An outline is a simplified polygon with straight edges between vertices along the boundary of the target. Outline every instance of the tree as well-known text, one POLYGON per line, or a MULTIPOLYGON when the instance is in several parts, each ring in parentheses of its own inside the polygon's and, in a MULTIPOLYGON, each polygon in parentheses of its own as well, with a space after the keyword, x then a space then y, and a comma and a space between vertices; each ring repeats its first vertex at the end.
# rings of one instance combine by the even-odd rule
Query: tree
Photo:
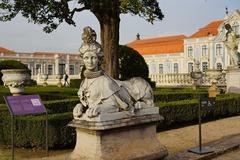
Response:
POLYGON ((59 25, 64 21, 70 25, 75 25, 73 17, 76 13, 81 11, 88 10, 92 12, 96 17, 100 23, 101 37, 101 43, 104 51, 105 57, 104 69, 112 76, 116 78, 118 77, 117 67, 118 65, 118 53, 119 33, 120 13, 124 14, 129 13, 133 15, 137 15, 143 18, 152 23, 156 20, 160 20, 164 17, 159 6, 157 0, 3 0, 0 3, 0 21, 8 21, 15 17, 17 14, 21 13, 23 17, 27 18, 31 22, 38 24, 43 24, 47 25, 42 29, 46 32, 49 33, 56 29, 59 25), (75 7, 71 9, 71 3, 75 3, 75 7))
POLYGON ((143 57, 135 50, 127 46, 121 45, 119 47, 119 66, 120 80, 127 80, 133 77, 141 77, 147 80, 148 80, 148 73, 149 75, 148 67, 143 57))

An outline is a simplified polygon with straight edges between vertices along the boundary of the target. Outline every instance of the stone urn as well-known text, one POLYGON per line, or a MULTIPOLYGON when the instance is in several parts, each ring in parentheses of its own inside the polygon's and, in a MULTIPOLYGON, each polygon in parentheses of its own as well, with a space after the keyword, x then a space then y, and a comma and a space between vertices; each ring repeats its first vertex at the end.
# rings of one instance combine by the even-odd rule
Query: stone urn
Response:
POLYGON ((190 77, 194 80, 193 87, 194 90, 196 90, 199 85, 200 87, 199 81, 203 76, 203 74, 200 70, 200 63, 198 62, 196 62, 196 68, 194 72, 193 70, 190 74, 190 77))
POLYGON ((8 87, 10 91, 10 93, 14 95, 14 96, 18 95, 22 95, 20 94, 24 93, 24 86, 29 79, 30 81, 30 75, 28 71, 29 70, 23 69, 7 69, 5 70, 1 70, 2 74, 3 72, 2 81, 4 82, 4 86, 8 87))
POLYGON ((209 69, 205 71, 205 73, 209 83, 210 83, 211 86, 210 87, 208 90, 210 92, 212 93, 210 94, 217 95, 218 89, 217 85, 216 84, 218 81, 219 80, 222 78, 222 70, 214 69, 209 69))
POLYGON ((216 83, 217 83, 218 80, 221 79, 222 74, 222 70, 214 69, 209 69, 205 71, 206 77, 207 75, 208 81, 211 83, 209 84, 216 83))

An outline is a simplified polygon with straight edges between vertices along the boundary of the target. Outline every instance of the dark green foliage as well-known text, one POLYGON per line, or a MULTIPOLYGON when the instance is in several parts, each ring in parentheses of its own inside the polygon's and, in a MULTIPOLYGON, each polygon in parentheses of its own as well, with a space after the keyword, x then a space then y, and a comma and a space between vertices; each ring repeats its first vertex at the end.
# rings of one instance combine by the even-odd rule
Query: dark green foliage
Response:
POLYGON ((203 93, 205 92, 199 92, 195 93, 191 92, 165 92, 161 93, 155 93, 154 96, 154 100, 157 102, 167 102, 183 100, 188 100, 197 99, 201 96, 207 96, 208 93, 207 92, 203 93))
MULTIPOLYGON (((71 95, 67 97, 61 98, 63 100, 55 100, 51 101, 43 102, 48 111, 49 127, 49 148, 66 148, 72 147, 75 143, 75 131, 72 127, 67 127, 67 125, 72 119, 72 111, 74 106, 79 103, 79 99, 68 99, 71 95)), ((28 147, 45 148, 45 115, 32 115, 30 116, 17 116, 16 121, 16 146, 28 148, 28 147)), ((4 104, 0 104, 0 144, 11 144, 11 135, 10 131, 11 125, 11 118, 7 106, 4 104)), ((44 91, 40 87, 40 94, 42 94, 41 91, 44 91)), ((48 100, 51 99, 52 95, 49 96, 48 100)), ((63 90, 68 91, 68 88, 63 90)), ((54 94, 53 94, 55 96, 59 96, 54 94)), ((75 89, 71 89, 72 91, 75 89)))
POLYGON ((124 80, 129 79, 133 77, 141 77, 147 80, 148 78, 148 67, 143 57, 135 50, 129 47, 120 45, 119 48, 119 73, 121 78, 119 79, 124 80))
MULTIPOLYGON (((160 102, 156 102, 155 105, 159 107, 160 114, 164 117, 164 121, 163 122, 160 126, 168 126, 176 124, 182 124, 190 122, 197 122, 198 118, 198 106, 199 102, 197 98, 192 100, 185 100, 172 102, 164 103, 160 102)), ((205 120, 213 120, 221 118, 226 117, 232 116, 240 114, 240 95, 235 94, 232 94, 228 95, 223 95, 218 98, 217 97, 216 105, 213 107, 202 107, 202 119, 205 120)))
POLYGON ((94 0, 80 0, 76 1, 72 0, 64 1, 56 1, 52 0, 48 1, 44 0, 45 1, 22 1, 16 0, 12 1, 7 0, 0 2, 0 8, 4 14, 0 15, 0 21, 8 21, 15 17, 17 14, 21 13, 23 17, 27 18, 31 22, 38 24, 45 24, 44 31, 48 33, 56 29, 62 22, 66 22, 70 25, 74 25, 75 27, 75 22, 73 18, 74 14, 85 10, 89 10, 94 13, 108 14, 115 11, 119 7, 118 17, 120 13, 129 13, 133 15, 137 15, 145 19, 152 24, 156 20, 160 20, 164 17, 158 4, 157 0, 149 0, 145 1, 137 0, 122 0, 118 2, 110 0, 102 0, 98 1, 94 0), (77 3, 74 8, 70 7, 68 3, 77 3))
POLYGON ((75 88, 79 88, 81 83, 82 79, 70 79, 70 87, 75 88))
MULTIPOLYGON (((43 115, 41 116, 24 116, 18 117, 17 116, 15 125, 16 125, 15 133, 16 140, 15 144, 17 147, 34 148, 32 147, 40 148, 44 148, 45 146, 45 116, 43 115)), ((67 113, 56 114, 52 114, 48 116, 49 137, 48 142, 49 140, 49 148, 56 148, 60 149, 61 148, 72 147, 75 143, 75 132, 73 128, 67 126, 67 125, 72 119, 72 112, 65 112, 67 113)), ((2 130, 0 133, 0 144, 6 144, 10 145, 11 143, 11 118, 8 116, 4 116, 3 118, 2 116, 0 123, 2 130)))
POLYGON ((29 80, 28 81, 26 85, 27 86, 37 86, 37 82, 35 80, 31 79, 29 80))
MULTIPOLYGON (((27 69, 29 72, 30 74, 30 70, 25 65, 18 61, 12 60, 3 60, 5 61, 0 61, 0 70, 1 72, 1 70, 6 69, 27 69)), ((0 80, 0 85, 3 85, 2 78, 2 73, 0 72, 0 80)))

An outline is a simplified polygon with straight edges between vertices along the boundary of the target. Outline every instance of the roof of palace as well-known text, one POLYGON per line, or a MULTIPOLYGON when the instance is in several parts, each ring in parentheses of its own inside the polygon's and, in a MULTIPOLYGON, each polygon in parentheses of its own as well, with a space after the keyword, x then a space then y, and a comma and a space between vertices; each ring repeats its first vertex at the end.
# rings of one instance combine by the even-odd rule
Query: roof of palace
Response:
POLYGON ((0 53, 15 53, 15 52, 6 48, 0 47, 0 53))
POLYGON ((127 44, 127 46, 128 46, 136 50, 142 55, 161 54, 176 53, 183 52, 184 50, 183 41, 184 43, 184 38, 186 38, 186 36, 184 35, 174 35, 176 36, 171 36, 155 38, 139 40, 136 40, 127 44))
POLYGON ((206 37, 211 35, 214 36, 218 34, 218 28, 223 22, 223 20, 217 20, 219 21, 214 21, 208 24, 202 28, 201 28, 196 32, 189 37, 187 38, 193 38, 206 37))
POLYGON ((126 45, 136 50, 142 55, 162 54, 171 54, 184 52, 184 39, 193 38, 197 38, 210 36, 210 35, 214 36, 218 34, 218 28, 223 22, 223 20, 217 20, 219 21, 214 21, 199 29, 198 31, 191 35, 192 36, 187 37, 184 35, 179 35, 163 37, 147 39, 137 40, 131 42, 126 45))

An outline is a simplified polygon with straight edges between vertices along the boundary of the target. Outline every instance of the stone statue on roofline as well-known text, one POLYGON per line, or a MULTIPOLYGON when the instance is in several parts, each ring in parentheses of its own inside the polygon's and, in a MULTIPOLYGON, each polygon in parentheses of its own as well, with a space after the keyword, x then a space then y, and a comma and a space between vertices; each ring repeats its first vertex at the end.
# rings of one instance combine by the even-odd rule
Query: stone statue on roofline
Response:
POLYGON ((83 74, 85 78, 83 80, 80 86, 78 93, 79 99, 80 97, 80 102, 74 107, 73 114, 74 119, 87 120, 91 120, 95 119, 101 115, 115 113, 123 112, 128 116, 135 116, 138 111, 144 108, 153 107, 153 96, 152 89, 148 83, 144 79, 139 77, 135 77, 127 81, 119 81, 114 79, 105 73, 101 66, 103 61, 104 55, 101 45, 96 41, 96 34, 94 30, 90 27, 86 27, 83 29, 82 40, 83 42, 79 50, 80 54, 83 59, 84 65, 86 69, 83 74))
POLYGON ((224 26, 227 31, 225 35, 224 41, 223 41, 225 46, 226 46, 230 59, 230 66, 236 68, 234 67, 238 68, 239 66, 239 58, 238 54, 239 56, 238 49, 239 41, 240 41, 238 36, 236 35, 231 26, 229 23, 225 23, 227 24, 224 24, 224 26))

